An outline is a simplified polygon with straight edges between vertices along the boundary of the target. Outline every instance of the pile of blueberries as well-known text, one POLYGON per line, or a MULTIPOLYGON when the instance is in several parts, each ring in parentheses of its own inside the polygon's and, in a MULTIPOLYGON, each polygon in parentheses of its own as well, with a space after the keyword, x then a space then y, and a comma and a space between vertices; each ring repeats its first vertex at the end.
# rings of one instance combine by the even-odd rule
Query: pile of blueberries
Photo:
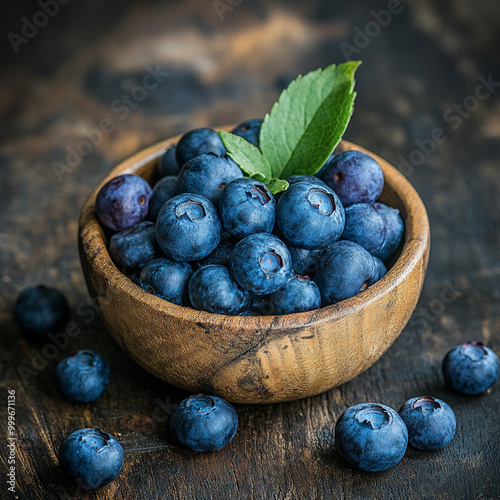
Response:
MULTIPOLYGON (((397 252, 404 234, 404 225, 398 210, 377 202, 385 183, 380 164, 369 155, 355 150, 332 155, 316 175, 294 175, 288 178, 289 188, 274 196, 264 183, 245 176, 237 164, 227 156, 225 147, 216 131, 208 128, 197 128, 183 135, 177 144, 167 149, 158 166, 159 181, 152 187, 140 176, 128 174, 118 176, 104 185, 97 195, 95 209, 100 222, 113 233, 109 240, 109 253, 116 266, 144 290, 178 305, 225 315, 262 315, 299 313, 338 302, 361 293, 387 273, 386 265, 397 252)), ((232 131, 258 147, 261 120, 248 120, 232 131)))

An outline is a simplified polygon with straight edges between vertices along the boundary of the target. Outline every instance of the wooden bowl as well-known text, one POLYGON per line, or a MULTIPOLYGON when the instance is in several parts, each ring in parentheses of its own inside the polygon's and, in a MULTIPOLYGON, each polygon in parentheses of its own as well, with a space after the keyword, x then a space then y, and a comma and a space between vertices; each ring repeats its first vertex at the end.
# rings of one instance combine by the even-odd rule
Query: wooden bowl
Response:
MULTIPOLYGON (((150 182, 155 182, 157 163, 167 146, 178 141, 177 136, 145 149, 119 164, 92 192, 82 210, 79 231, 79 248, 82 267, 90 294, 98 303, 106 326, 113 337, 132 359, 152 374, 170 383, 190 391, 215 394, 235 403, 270 403, 288 401, 318 394, 352 379, 375 363, 401 333, 414 310, 422 288, 427 266, 430 242, 429 225, 426 210, 419 196, 404 176, 382 159, 370 153, 381 164, 385 177, 385 186, 380 200, 399 209, 405 223, 405 238, 401 254, 385 277, 358 296, 315 311, 290 315, 236 317, 213 314, 175 305, 143 291, 119 271, 110 259, 105 233, 94 212, 95 198, 102 185, 114 177, 126 173, 138 174, 150 182)), ((339 150, 367 150, 346 142, 341 142, 339 150)))

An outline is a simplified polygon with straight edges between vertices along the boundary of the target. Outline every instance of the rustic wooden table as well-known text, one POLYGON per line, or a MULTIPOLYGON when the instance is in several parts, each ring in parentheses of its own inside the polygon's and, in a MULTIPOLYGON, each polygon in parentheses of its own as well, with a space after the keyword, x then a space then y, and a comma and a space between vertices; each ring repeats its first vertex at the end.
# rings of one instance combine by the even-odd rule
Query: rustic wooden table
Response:
POLYGON ((440 365, 446 351, 467 339, 481 340, 500 353, 500 82, 498 61, 500 6, 496 0, 419 1, 333 2, 325 0, 243 2, 239 0, 148 2, 54 2, 45 16, 40 3, 16 2, 2 18, 2 77, 0 81, 0 229, 1 269, 0 328, 1 333, 2 443, 7 433, 7 390, 16 390, 16 494, 7 491, 6 470, 9 449, 2 444, 1 498, 54 499, 87 497, 63 476, 57 465, 57 450, 64 437, 77 428, 94 426, 118 436, 125 450, 125 468, 114 483, 88 496, 93 499, 219 498, 288 499, 331 498, 500 499, 500 383, 479 397, 464 397, 445 388, 440 365), (168 414, 187 394, 150 376, 120 351, 89 304, 77 254, 76 236, 79 211, 89 191, 117 161, 152 143, 197 126, 217 125, 263 115, 292 76, 348 58, 365 61, 358 73, 356 110, 345 138, 369 148, 400 168, 420 193, 429 211, 432 233, 432 249, 425 287, 414 317, 390 350, 371 368, 351 382, 316 397, 274 406, 236 406, 240 422, 236 438, 221 452, 194 454, 175 445, 168 430, 168 414), (426 453, 410 449, 399 466, 380 474, 361 473, 346 466, 334 450, 333 426, 343 409, 360 402, 377 401, 398 408, 407 398, 427 393, 446 400, 457 413, 457 437, 443 450, 426 453), (20 334, 11 315, 16 296, 27 285, 40 282, 58 286, 68 296, 80 332, 72 338, 60 338, 58 347, 36 344, 20 334), (55 363, 79 348, 91 348, 103 354, 111 366, 112 382, 103 397, 93 404, 78 407, 61 399, 51 382, 55 363))

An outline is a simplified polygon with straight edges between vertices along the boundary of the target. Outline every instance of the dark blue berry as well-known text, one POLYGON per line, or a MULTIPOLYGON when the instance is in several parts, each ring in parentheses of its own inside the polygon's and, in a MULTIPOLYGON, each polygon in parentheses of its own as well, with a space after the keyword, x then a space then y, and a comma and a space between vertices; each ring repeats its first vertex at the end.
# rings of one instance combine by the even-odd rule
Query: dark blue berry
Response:
POLYGON ((269 295, 259 295, 249 292, 251 303, 249 311, 253 313, 250 315, 261 315, 266 316, 274 314, 274 308, 269 295))
POLYGON ((142 289, 148 293, 154 294, 163 299, 178 305, 185 306, 189 306, 188 291, 188 284, 193 272, 192 268, 189 263, 174 261, 168 258, 159 258, 149 262, 142 270, 140 276, 140 285, 142 289))
POLYGON ((175 154, 176 146, 176 145, 169 146, 160 160, 158 166, 158 172, 160 177, 171 176, 177 176, 180 170, 180 168, 177 162, 175 154))
POLYGON ((97 196, 95 207, 96 213, 101 223, 106 227, 115 231, 120 231, 129 227, 145 219, 148 215, 150 199, 152 195, 152 190, 149 184, 142 178, 136 175, 130 174, 124 174, 112 179, 101 188, 97 196))
POLYGON ((491 349, 480 342, 467 342, 456 347, 448 352, 443 361, 442 367, 445 379, 449 387, 464 394, 479 394, 485 391, 495 383, 499 376, 500 365, 498 356, 491 349))
POLYGON ((321 304, 321 296, 317 285, 306 276, 295 275, 281 288, 270 296, 275 314, 290 314, 314 310, 319 308, 321 304))
POLYGON ((152 197, 150 201, 149 209, 148 220, 155 222, 157 218, 158 214, 164 203, 173 197, 177 194, 177 176, 166 176, 162 178, 154 185, 152 197))
POLYGON ((322 178, 329 187, 335 191, 345 207, 355 203, 363 203, 372 204, 377 200, 383 190, 384 182, 384 177, 380 166, 377 161, 367 154, 357 151, 348 151, 340 154, 331 156, 324 168, 322 178))
POLYGON ((109 382, 109 367, 105 360, 99 355, 89 350, 81 350, 75 354, 59 362, 56 368, 55 375, 55 382, 58 389, 66 399, 73 402, 84 403, 92 402, 98 399, 103 393, 107 387, 109 382))
POLYGON ((455 435, 456 425, 456 417, 451 407, 443 401, 429 396, 416 397, 409 400, 400 408, 399 413, 402 419, 407 426, 409 438, 409 444, 417 449, 426 450, 435 450, 443 447, 451 441, 455 435))
POLYGON ((315 176, 311 175, 295 174, 297 175, 292 175, 288 177, 286 179, 290 186, 291 185, 300 182, 309 182, 316 185, 324 186, 326 185, 324 181, 323 181, 319 178, 315 176))
POLYGON ((377 202, 372 205, 375 210, 382 215, 383 215, 386 221, 386 236, 384 245, 375 253, 375 256, 384 261, 386 261, 392 257, 399 247, 402 241, 404 233, 404 224, 398 209, 389 207, 381 203, 377 202))
POLYGON ((212 253, 203 259, 202 258, 199 262, 200 267, 212 264, 216 264, 225 266, 229 268, 230 262, 230 257, 235 245, 233 239, 229 233, 223 231, 220 241, 218 245, 212 253))
POLYGON ((193 261, 202 259, 210 254, 217 246, 220 240, 222 226, 215 206, 206 198, 197 194, 185 193, 176 196, 165 203, 159 213, 156 224, 156 230, 157 240, 164 253, 173 260, 182 261, 193 261))
POLYGON ((363 403, 351 407, 344 411, 338 420, 335 427, 335 445, 341 456, 352 466, 365 471, 377 472, 391 468, 401 461, 406 451, 408 442, 408 432, 405 424, 396 411, 385 405, 374 403, 363 403))
POLYGON ((59 450, 59 464, 66 474, 75 480, 79 486, 85 489, 98 489, 112 482, 121 471, 124 459, 123 449, 119 442, 112 436, 98 429, 85 428, 76 431, 69 435, 62 443, 59 450))
POLYGON ((36 337, 43 337, 50 333, 56 333, 62 330, 70 318, 70 309, 65 297, 60 291, 52 287, 48 287, 43 285, 38 285, 25 288, 18 297, 14 309, 14 317, 19 326, 23 331, 36 337))
POLYGON ((204 153, 214 153, 215 155, 222 156, 226 154, 226 150, 218 134, 215 130, 208 128, 198 128, 188 132, 182 136, 176 147, 175 154, 178 166, 181 168, 190 160, 204 153))
POLYGON ((241 137, 255 146, 259 148, 259 143, 260 131, 263 120, 261 119, 251 119, 245 121, 238 125, 230 132, 241 137))
POLYGON ((213 451, 221 449, 233 439, 238 426, 238 419, 234 408, 226 401, 217 396, 194 395, 180 403, 170 418, 170 429, 174 437, 183 445, 195 451, 213 451))
POLYGON ((378 258, 377 257, 373 257, 376 269, 376 281, 380 280, 382 278, 386 275, 387 271, 386 267, 382 261, 378 258))
POLYGON ((321 257, 323 250, 321 249, 315 250, 311 250, 290 246, 288 246, 291 255, 292 261, 292 265, 293 269, 297 274, 313 276, 316 271, 317 265, 321 257))

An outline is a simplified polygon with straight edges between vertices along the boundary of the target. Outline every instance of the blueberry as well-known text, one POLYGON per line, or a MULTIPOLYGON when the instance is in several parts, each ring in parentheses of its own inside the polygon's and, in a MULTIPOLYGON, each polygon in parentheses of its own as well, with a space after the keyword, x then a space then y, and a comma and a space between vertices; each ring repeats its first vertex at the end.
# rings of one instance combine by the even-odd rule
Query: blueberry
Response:
POLYGON ((355 203, 363 203, 372 204, 377 200, 383 190, 384 182, 384 178, 382 170, 378 162, 369 155, 358 151, 348 151, 346 152, 332 156, 324 167, 322 178, 331 189, 333 189, 340 199, 345 207, 355 203))
POLYGON ((181 169, 188 161, 204 153, 213 153, 216 155, 221 156, 226 154, 226 150, 218 134, 215 130, 208 128, 198 128, 193 130, 192 130, 183 135, 176 146, 175 155, 177 163, 181 169))
POLYGON ((213 451, 221 449, 232 440, 236 432, 238 424, 238 417, 233 407, 226 401, 218 397, 199 394, 190 397, 179 404, 170 418, 170 429, 174 437, 183 445, 195 451, 213 451))
POLYGON ((116 233, 110 238, 109 249, 110 256, 119 269, 139 269, 152 260, 161 256, 162 253, 156 239, 155 225, 151 222, 147 221, 142 221, 133 226, 116 233))
POLYGON ((455 435, 456 425, 456 417, 451 407, 443 401, 429 396, 416 397, 409 400, 400 408, 399 413, 402 419, 407 426, 409 438, 409 444, 414 447, 421 450, 435 450, 443 447, 451 441, 455 435))
POLYGON ((123 448, 115 438, 99 429, 84 428, 71 433, 62 443, 59 450, 59 463, 62 469, 84 489, 98 489, 112 482, 118 475, 122 469, 124 458, 123 448))
POLYGON ((382 278, 386 275, 387 271, 386 267, 382 261, 378 258, 377 257, 373 257, 374 262, 376 269, 376 281, 380 280, 382 278))
POLYGON ((322 186, 309 182, 299 182, 291 185, 281 196, 277 205, 276 224, 286 239, 292 246, 309 249, 317 249, 324 248, 334 243, 341 235, 344 229, 345 215, 343 206, 336 194, 326 186, 322 186))
POLYGON ((212 253, 203 259, 199 261, 200 268, 201 267, 212 264, 216 264, 221 265, 228 267, 230 266, 230 257, 235 245, 233 239, 229 233, 223 231, 220 241, 218 245, 212 253))
POLYGON ((183 306, 189 305, 188 294, 188 284, 193 272, 192 268, 188 263, 174 261, 168 258, 159 258, 149 262, 142 270, 140 276, 140 285, 143 290, 175 304, 183 306))
POLYGON ((227 184, 221 192, 219 202, 219 208, 223 224, 226 231, 236 238, 241 239, 251 234, 256 233, 264 232, 268 233, 272 232, 275 222, 276 203, 272 194, 264 184, 255 180, 248 178, 240 178, 234 180, 227 184))
POLYGON ((299 174, 295 175, 292 175, 286 178, 287 182, 291 185, 300 182, 309 182, 316 185, 324 186, 326 185, 324 181, 317 177, 312 175, 308 175, 299 174))
POLYGON ((217 246, 220 240, 221 232, 221 223, 215 207, 209 200, 202 196, 195 194, 185 193, 176 196, 165 203, 159 213, 156 224, 156 230, 157 240, 164 253, 173 260, 182 261, 193 261, 202 259, 210 254, 217 246))
POLYGON ((288 246, 291 255, 292 261, 292 266, 294 270, 297 274, 304 275, 308 275, 313 276, 316 271, 317 265, 321 257, 323 250, 321 249, 315 250, 311 250, 290 246, 288 246))
POLYGON ((383 247, 386 237, 386 219, 370 205, 362 203, 356 203, 345 208, 345 227, 342 235, 342 239, 353 241, 360 245, 373 255, 383 247))
POLYGON ((384 261, 386 261, 395 254, 402 241, 404 232, 404 224, 398 209, 390 207, 381 203, 377 202, 372 205, 375 210, 382 215, 383 215, 386 221, 386 237, 384 245, 375 253, 375 256, 384 261))
POLYGON ((259 143, 260 131, 263 120, 261 119, 251 119, 245 121, 238 125, 230 132, 241 137, 255 146, 259 148, 259 143))
POLYGON ((290 314, 314 310, 319 308, 321 304, 321 297, 320 292, 316 284, 310 280, 308 276, 295 275, 289 279, 285 285, 270 296, 275 314, 290 314))
POLYGON ((275 236, 267 233, 257 233, 246 237, 236 245, 231 256, 230 266, 232 275, 238 284, 247 290, 258 295, 263 295, 273 293, 283 286, 292 275, 291 256, 285 244, 275 236))
POLYGON ((407 448, 408 440, 408 432, 405 424, 396 411, 385 405, 374 403, 363 403, 351 407, 345 410, 337 421, 335 428, 335 445, 341 456, 352 466, 365 471, 377 472, 388 469, 396 465, 403 457, 407 448))
POLYGON ((228 268, 220 265, 209 265, 199 269, 194 273, 189 282, 189 296, 192 306, 196 309, 218 314, 233 315, 237 315, 249 308, 250 304, 250 298, 248 292, 240 287, 233 279, 230 274, 228 268))
POLYGON ((161 178, 167 176, 177 176, 180 170, 179 166, 176 159, 176 145, 171 145, 173 146, 168 147, 158 164, 158 173, 161 178))
POLYGON ((324 305, 329 305, 357 295, 376 282, 377 272, 373 258, 364 248, 353 242, 342 240, 334 244, 323 252, 314 279, 320 290, 324 305))
POLYGON ((221 157, 211 153, 207 153, 196 157, 186 163, 183 167, 179 175, 177 183, 177 193, 194 193, 204 196, 216 205, 218 204, 220 192, 228 183, 235 179, 242 177, 243 173, 237 164, 232 160, 226 156, 221 157))
POLYGON ((66 399, 73 402, 84 403, 92 402, 98 399, 103 393, 107 387, 109 382, 109 367, 105 360, 99 355, 89 350, 81 350, 71 356, 60 361, 57 366, 55 372, 55 382, 58 389, 66 399))
POLYGON ((269 295, 259 295, 249 292, 251 303, 249 311, 253 314, 250 315, 261 315, 266 316, 274 314, 274 308, 269 295))
POLYGON ((480 342, 467 342, 456 347, 448 352, 443 361, 442 367, 445 379, 449 387, 464 394, 479 394, 485 391, 495 383, 499 376, 500 365, 498 356, 489 348, 480 342))
POLYGON ((157 218, 158 214, 164 203, 173 197, 177 194, 177 176, 166 176, 162 178, 154 185, 152 197, 150 201, 149 207, 148 220, 155 222, 157 218))
POLYGON ((70 320, 70 309, 65 297, 60 291, 52 287, 48 287, 43 285, 38 285, 25 288, 18 297, 14 309, 14 317, 19 326, 23 331, 36 337, 43 337, 50 333, 56 333, 64 328, 65 324, 70 320))
POLYGON ((108 228, 114 231, 120 231, 129 227, 145 219, 148 215, 150 199, 152 195, 152 190, 149 184, 142 178, 136 175, 130 174, 124 174, 112 179, 103 186, 97 195, 95 206, 96 214, 103 225, 108 228))

